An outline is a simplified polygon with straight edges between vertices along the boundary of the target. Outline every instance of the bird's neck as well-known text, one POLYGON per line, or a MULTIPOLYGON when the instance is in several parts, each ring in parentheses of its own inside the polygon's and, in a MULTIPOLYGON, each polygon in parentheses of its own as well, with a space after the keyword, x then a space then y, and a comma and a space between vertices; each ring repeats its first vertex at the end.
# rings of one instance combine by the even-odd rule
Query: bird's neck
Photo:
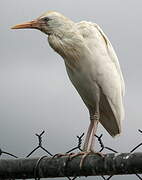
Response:
POLYGON ((57 34, 53 34, 49 36, 48 35, 48 40, 50 45, 56 52, 62 56, 65 61, 65 64, 71 68, 77 67, 77 66, 79 62, 80 56, 82 55, 81 51, 83 44, 83 42, 82 37, 78 36, 76 33, 72 32, 65 32, 67 33, 57 34))

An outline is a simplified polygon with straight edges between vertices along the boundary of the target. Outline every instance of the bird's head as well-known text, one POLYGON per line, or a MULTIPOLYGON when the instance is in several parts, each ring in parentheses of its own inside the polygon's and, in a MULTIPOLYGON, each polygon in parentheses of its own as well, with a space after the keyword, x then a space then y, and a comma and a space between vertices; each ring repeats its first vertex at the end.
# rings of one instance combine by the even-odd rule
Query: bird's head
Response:
POLYGON ((70 29, 71 26, 73 22, 66 17, 59 13, 54 11, 50 11, 46 13, 45 13, 36 19, 33 20, 28 22, 16 25, 11 28, 14 29, 26 29, 28 28, 33 29, 37 29, 45 33, 46 34, 50 35, 51 34, 61 33, 64 29, 64 32, 66 29, 70 29))

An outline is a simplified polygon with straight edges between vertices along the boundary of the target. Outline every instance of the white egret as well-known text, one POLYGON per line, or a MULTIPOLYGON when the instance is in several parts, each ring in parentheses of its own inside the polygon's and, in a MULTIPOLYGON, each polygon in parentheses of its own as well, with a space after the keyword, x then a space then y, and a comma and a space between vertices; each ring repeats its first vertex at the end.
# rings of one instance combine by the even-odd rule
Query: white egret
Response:
POLYGON ((48 41, 51 47, 58 53, 63 57, 68 75, 71 81, 80 95, 82 99, 87 107, 89 111, 90 117, 90 123, 86 137, 83 149, 84 152, 90 152, 94 151, 94 137, 97 127, 99 121, 108 132, 111 136, 115 136, 121 132, 121 122, 124 117, 123 99, 124 91, 124 82, 122 74, 118 60, 114 50, 110 42, 100 27, 96 24, 91 22, 83 21, 76 23, 59 13, 57 12, 51 11, 44 14, 38 18, 32 21, 14 26, 12 29, 32 28, 37 29, 43 32, 48 35, 48 41))

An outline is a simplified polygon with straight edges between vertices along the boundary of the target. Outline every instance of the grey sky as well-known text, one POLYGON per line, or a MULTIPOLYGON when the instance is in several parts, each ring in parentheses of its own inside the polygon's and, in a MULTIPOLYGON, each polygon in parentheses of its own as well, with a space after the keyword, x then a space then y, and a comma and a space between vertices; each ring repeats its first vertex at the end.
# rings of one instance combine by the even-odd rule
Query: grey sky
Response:
MULTIPOLYGON (((77 1, 55 0, 50 1, 44 0, 27 0, 23 1, 13 0, 2 0, 0 7, 0 97, 0 148, 13 153, 21 157, 25 156, 33 149, 36 144, 36 138, 33 134, 46 130, 46 134, 44 140, 44 144, 52 153, 64 152, 74 146, 76 142, 76 136, 87 130, 89 123, 89 119, 87 110, 81 99, 70 82, 67 76, 62 58, 53 51, 48 45, 46 36, 40 32, 35 30, 20 30, 15 31, 10 29, 11 26, 25 21, 32 20, 48 10, 55 10, 60 12, 69 17, 75 21, 86 20, 94 22, 100 25, 103 30, 108 36, 114 47, 118 56, 124 75, 126 86, 125 107, 126 113, 126 117, 123 123, 123 132, 120 137, 113 139, 109 136, 103 128, 99 126, 98 134, 103 133, 105 144, 121 152, 127 152, 142 140, 136 129, 142 128, 141 118, 142 116, 142 94, 141 96, 142 88, 141 80, 142 76, 142 44, 141 46, 142 38, 142 20, 141 22, 142 13, 141 9, 142 3, 140 0, 123 1, 119 0, 90 0, 86 1, 78 0, 77 1)), ((114 177, 113 179, 118 179, 121 177, 114 177)), ((134 178, 132 175, 129 179, 134 178)), ((127 180, 127 177, 122 178, 127 180)))

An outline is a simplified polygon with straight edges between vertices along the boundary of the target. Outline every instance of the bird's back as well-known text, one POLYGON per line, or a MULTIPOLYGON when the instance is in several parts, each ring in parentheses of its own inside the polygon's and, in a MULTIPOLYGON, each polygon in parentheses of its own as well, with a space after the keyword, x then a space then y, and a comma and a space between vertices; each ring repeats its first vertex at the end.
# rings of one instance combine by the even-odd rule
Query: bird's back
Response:
POLYGON ((76 24, 78 29, 84 38, 86 43, 88 47, 91 51, 96 51, 94 50, 99 49, 101 53, 106 55, 107 54, 115 66, 116 69, 119 75, 121 80, 122 93, 124 96, 125 90, 125 86, 123 77, 120 66, 117 56, 109 40, 105 34, 99 26, 95 23, 84 21, 82 21, 76 24))

